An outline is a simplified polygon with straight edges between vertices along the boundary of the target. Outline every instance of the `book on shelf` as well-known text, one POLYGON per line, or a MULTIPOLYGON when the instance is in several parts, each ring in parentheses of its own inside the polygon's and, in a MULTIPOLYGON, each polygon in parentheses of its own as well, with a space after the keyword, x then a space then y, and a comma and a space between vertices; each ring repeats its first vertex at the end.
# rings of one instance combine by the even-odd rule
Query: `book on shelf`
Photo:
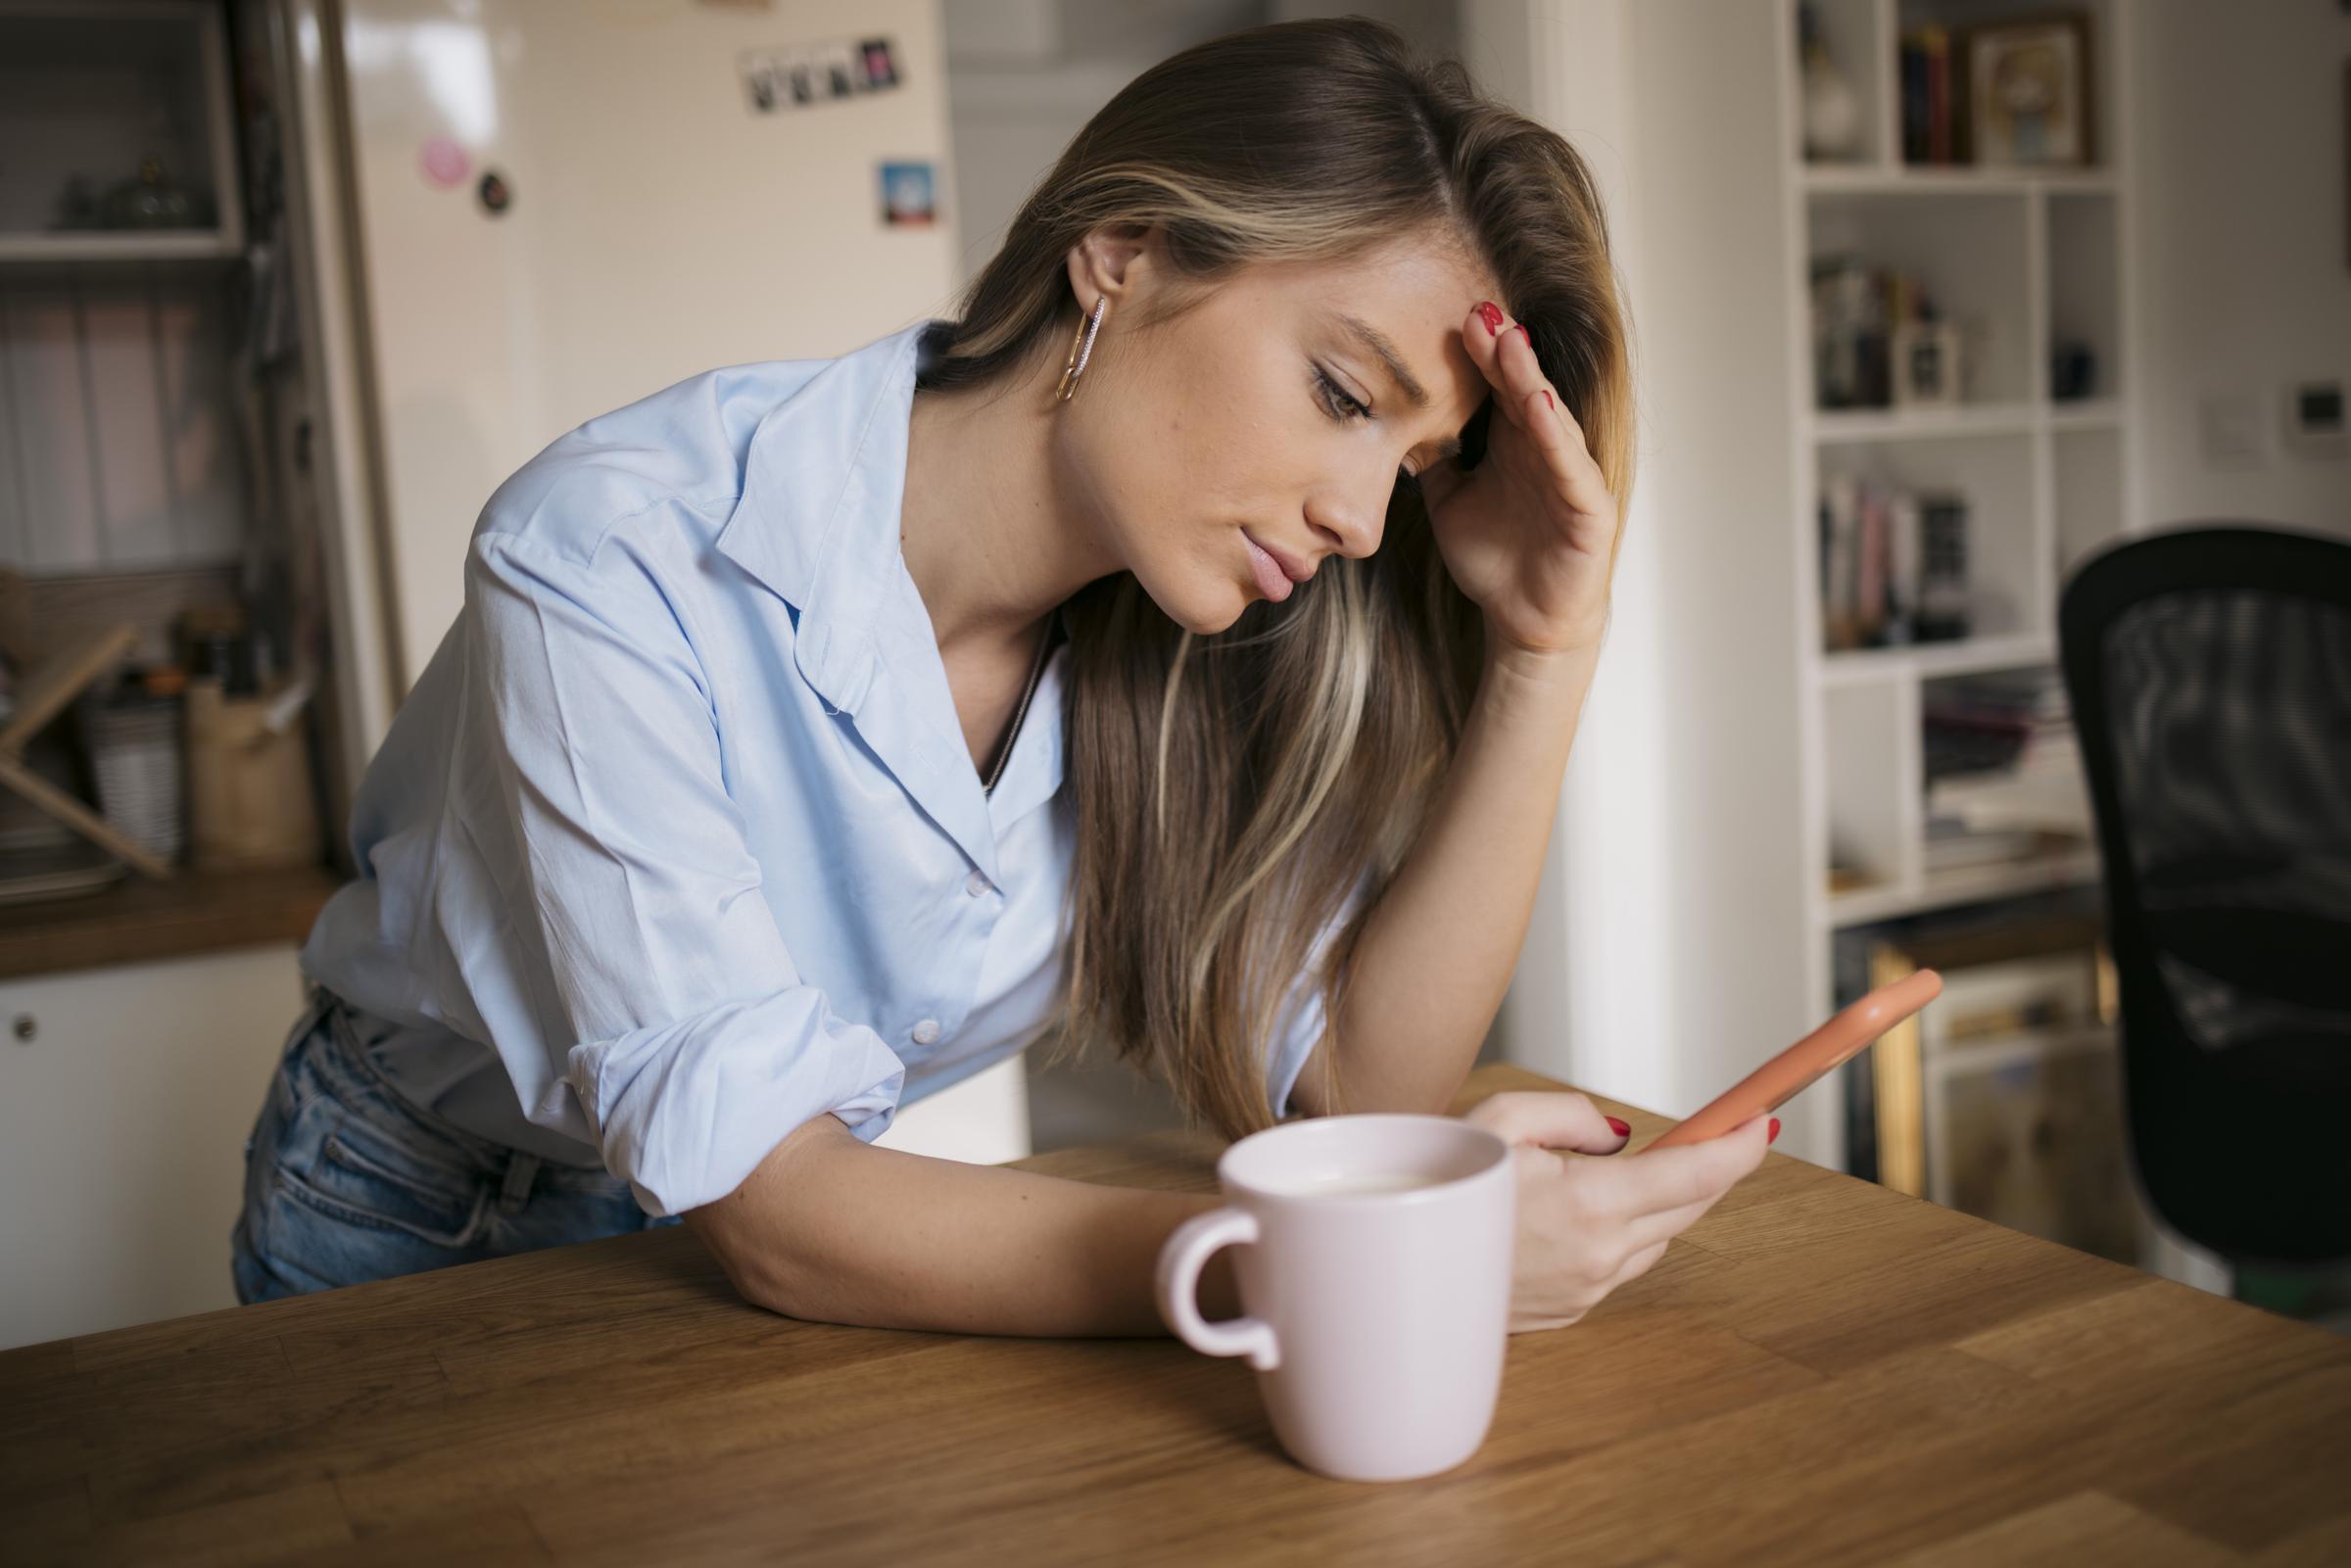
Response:
POLYGON ((1904 33, 1898 41, 1903 161, 1911 165, 1948 165, 1958 162, 1958 139, 1954 131, 1955 96, 1952 90, 1952 54, 1949 28, 1930 24, 1904 33))
POLYGON ((1967 637, 1972 623, 1967 556, 1968 503, 1963 496, 1946 492, 1921 493, 1846 473, 1829 473, 1822 479, 1819 521, 1823 646, 1831 651, 1952 640, 1967 637))

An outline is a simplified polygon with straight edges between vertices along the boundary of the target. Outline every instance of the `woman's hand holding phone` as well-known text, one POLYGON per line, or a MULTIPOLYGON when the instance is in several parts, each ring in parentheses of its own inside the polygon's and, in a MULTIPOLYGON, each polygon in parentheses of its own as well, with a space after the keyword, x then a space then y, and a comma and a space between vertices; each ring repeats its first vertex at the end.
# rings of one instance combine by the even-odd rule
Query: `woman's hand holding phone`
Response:
POLYGON ((1942 988, 1938 973, 1922 970, 1859 998, 1631 1158, 1620 1160, 1562 1159, 1554 1149, 1603 1156, 1621 1152, 1629 1134, 1576 1092, 1510 1092, 1489 1097, 1464 1117, 1505 1137, 1517 1162, 1518 1236, 1511 1332, 1571 1324, 1616 1287, 1646 1271, 1669 1242, 1760 1163, 1777 1123, 1768 1114, 1931 1002, 1942 988))
POLYGON ((1663 1253, 1667 1244, 1762 1161, 1771 1134, 1768 1117, 1759 1116, 1708 1141, 1616 1160, 1564 1158, 1555 1150, 1604 1157, 1622 1151, 1628 1136, 1578 1093, 1513 1091, 1494 1095, 1470 1110, 1463 1118, 1495 1132, 1513 1146, 1517 1182, 1517 1246, 1510 1332, 1564 1327, 1581 1317, 1614 1289, 1645 1272, 1663 1253))

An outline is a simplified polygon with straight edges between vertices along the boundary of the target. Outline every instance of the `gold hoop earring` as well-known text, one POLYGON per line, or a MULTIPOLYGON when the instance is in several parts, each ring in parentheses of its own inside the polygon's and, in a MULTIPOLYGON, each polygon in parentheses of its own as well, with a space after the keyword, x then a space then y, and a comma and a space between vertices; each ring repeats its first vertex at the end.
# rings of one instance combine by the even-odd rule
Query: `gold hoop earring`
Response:
POLYGON ((1069 403, 1076 395, 1080 378, 1086 365, 1107 306, 1107 295, 1100 295, 1090 313, 1080 323, 1056 394, 1056 402, 1069 403))

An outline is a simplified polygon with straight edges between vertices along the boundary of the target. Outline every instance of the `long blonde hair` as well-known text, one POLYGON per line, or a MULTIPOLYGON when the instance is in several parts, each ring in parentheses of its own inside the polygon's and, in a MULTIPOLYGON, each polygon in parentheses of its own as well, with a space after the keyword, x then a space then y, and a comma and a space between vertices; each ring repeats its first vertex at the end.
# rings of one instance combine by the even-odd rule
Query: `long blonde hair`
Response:
MULTIPOLYGON (((1366 560, 1334 555, 1280 607, 1258 601, 1224 634, 1197 638, 1164 616, 1128 573, 1102 579, 1071 598, 1065 801, 1078 829, 1065 1001, 1053 1053, 1101 1037, 1140 1069, 1163 1071, 1188 1117, 1233 1138, 1271 1123, 1265 1054, 1302 983, 1320 988, 1326 1021, 1337 1020, 1351 954, 1370 909, 1410 850, 1457 747, 1482 660, 1482 619, 1443 567, 1417 487, 1403 481, 1390 498, 1381 547, 1366 560), (1317 960, 1316 939, 1360 887, 1368 895, 1317 960)), ((1584 433, 1622 513, 1632 486, 1632 404, 1627 338, 1601 205, 1589 170, 1563 138, 1483 95, 1457 62, 1417 60, 1387 25, 1352 18, 1265 25, 1201 44, 1153 67, 1126 87, 1080 132, 1012 220, 1003 247, 975 279, 925 388, 978 387, 1006 378, 1076 326, 1066 255, 1096 227, 1156 226, 1178 275, 1203 285, 1254 262, 1337 260, 1420 233, 1448 235, 1485 266, 1584 433)), ((1320 1053, 1325 1103, 1344 1107, 1334 1051, 1320 1053)), ((1486 411, 1463 434, 1465 464, 1483 451, 1486 411)))

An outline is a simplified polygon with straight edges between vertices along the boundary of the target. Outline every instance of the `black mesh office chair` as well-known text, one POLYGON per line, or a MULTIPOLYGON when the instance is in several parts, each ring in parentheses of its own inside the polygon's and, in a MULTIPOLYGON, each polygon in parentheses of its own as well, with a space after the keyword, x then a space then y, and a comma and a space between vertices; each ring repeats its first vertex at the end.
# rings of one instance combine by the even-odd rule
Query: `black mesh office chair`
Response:
POLYGON ((2110 939, 2120 984, 2124 1076, 2134 1161, 2151 1207, 2177 1231, 2233 1264, 2310 1266, 2351 1260, 2351 543, 2256 527, 2211 526, 2135 538, 2087 560, 2066 585, 2059 613, 2062 660, 2098 827, 2110 939))

